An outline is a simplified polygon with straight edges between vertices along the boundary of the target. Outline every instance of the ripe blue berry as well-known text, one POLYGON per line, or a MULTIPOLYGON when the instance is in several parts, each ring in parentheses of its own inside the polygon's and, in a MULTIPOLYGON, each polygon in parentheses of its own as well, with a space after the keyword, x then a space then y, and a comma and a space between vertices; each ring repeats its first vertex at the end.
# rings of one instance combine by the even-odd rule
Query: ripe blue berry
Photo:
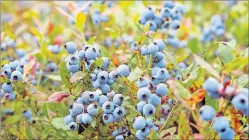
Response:
POLYGON ((112 113, 114 109, 114 104, 112 102, 108 101, 106 102, 102 105, 103 112, 104 111, 106 113, 112 113))
POLYGON ((121 119, 126 113, 125 108, 121 106, 117 106, 114 110, 113 113, 112 113, 115 119, 121 119))
POLYGON ((214 118, 213 124, 213 128, 217 131, 215 132, 219 132, 218 133, 226 131, 226 129, 228 129, 230 127, 229 120, 228 120, 224 117, 220 116, 222 117, 218 117, 214 118))
POLYGON ((82 116, 82 123, 85 124, 90 124, 92 121, 92 116, 87 113, 83 113, 82 116))
POLYGON ((107 84, 102 84, 101 83, 100 88, 103 94, 105 94, 110 91, 110 86, 107 84))
POLYGON ((71 62, 67 62, 66 66, 69 71, 73 73, 77 72, 79 68, 79 65, 78 64, 74 65, 69 63, 71 62))
POLYGON ((103 95, 102 95, 100 96, 99 97, 98 104, 101 108, 103 104, 109 100, 107 96, 103 95))
POLYGON ((161 103, 161 98, 155 94, 152 94, 148 100, 148 103, 153 105, 156 106, 160 105, 161 103))
POLYGON ((88 92, 89 100, 92 102, 98 101, 99 98, 99 94, 96 92, 88 92))
POLYGON ((149 127, 146 127, 140 130, 137 131, 141 131, 141 135, 145 137, 146 137, 150 134, 150 130, 149 127))
POLYGON ((152 42, 154 43, 150 43, 148 46, 148 52, 151 54, 155 55, 159 50, 159 46, 157 42, 152 42))
POLYGON ((211 106, 205 105, 201 107, 199 112, 201 119, 205 121, 209 121, 213 119, 214 118, 216 113, 215 112, 215 111, 211 106))
POLYGON ((139 88, 137 92, 137 98, 141 101, 146 101, 150 98, 151 92, 147 87, 141 87, 143 88, 139 88))
POLYGON ((151 128, 151 126, 152 128, 154 124, 155 124, 153 119, 149 118, 147 118, 146 121, 146 125, 151 128))
POLYGON ((88 105, 87 109, 87 113, 92 116, 93 116, 97 115, 98 111, 98 106, 97 105, 92 103, 93 104, 88 105))
POLYGON ((97 76, 97 80, 102 84, 106 84, 107 83, 109 78, 108 79, 109 73, 105 71, 100 71, 102 72, 99 72, 97 76))
POLYGON ((145 101, 139 101, 136 106, 136 108, 138 111, 138 112, 142 113, 143 112, 143 108, 146 103, 145 101))
POLYGON ((6 93, 11 93, 13 90, 13 86, 12 86, 11 82, 6 82, 8 83, 4 83, 2 86, 2 90, 6 93))
POLYGON ((71 117, 72 116, 75 116, 81 114, 82 113, 84 109, 84 105, 79 103, 74 103, 70 112, 71 117))
POLYGON ((145 78, 142 77, 138 79, 140 80, 137 81, 137 85, 139 88, 148 86, 149 82, 149 80, 145 78))
POLYGON ((168 93, 168 86, 166 84, 160 83, 156 88, 156 93, 158 96, 163 97, 167 95, 168 93))
POLYGON ((167 115, 169 114, 171 109, 169 105, 162 105, 160 111, 162 114, 167 115))
POLYGON ((133 123, 133 128, 139 130, 143 129, 143 127, 144 129, 146 125, 146 121, 144 117, 140 116, 136 117, 133 123))
POLYGON ((25 110, 24 112, 23 110, 22 116, 28 119, 31 117, 32 117, 32 112, 29 110, 25 110))
POLYGON ((114 116, 111 114, 103 114, 103 119, 104 123, 110 123, 114 122, 114 116))
POLYGON ((124 64, 120 65, 117 69, 119 75, 121 76, 128 77, 130 75, 131 71, 129 66, 124 64))
POLYGON ((150 116, 154 115, 156 111, 155 105, 154 107, 152 104, 146 104, 145 106, 144 104, 143 111, 143 115, 147 117, 150 116))
POLYGON ((64 47, 69 54, 71 54, 75 53, 77 49, 77 45, 75 43, 71 42, 67 42, 64 46, 64 47))
POLYGON ((248 106, 248 96, 245 95, 247 94, 240 93, 238 94, 232 99, 232 103, 234 107, 238 110, 241 110, 245 115, 249 107, 248 106))
POLYGON ((112 100, 113 104, 114 104, 119 106, 123 104, 124 100, 124 98, 122 94, 115 94, 113 98, 113 102, 112 100))

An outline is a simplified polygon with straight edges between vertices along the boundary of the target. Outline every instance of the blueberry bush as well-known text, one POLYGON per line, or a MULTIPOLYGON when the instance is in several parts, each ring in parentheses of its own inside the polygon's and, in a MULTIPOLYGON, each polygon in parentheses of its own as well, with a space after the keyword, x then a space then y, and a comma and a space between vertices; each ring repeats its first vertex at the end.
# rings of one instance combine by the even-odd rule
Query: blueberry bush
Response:
POLYGON ((249 86, 248 72, 249 68, 248 13, 248 1, 231 0, 227 1, 70 1, 1 1, 1 31, 0 122, 0 139, 140 139, 248 139, 249 131, 249 110, 248 106, 249 86))

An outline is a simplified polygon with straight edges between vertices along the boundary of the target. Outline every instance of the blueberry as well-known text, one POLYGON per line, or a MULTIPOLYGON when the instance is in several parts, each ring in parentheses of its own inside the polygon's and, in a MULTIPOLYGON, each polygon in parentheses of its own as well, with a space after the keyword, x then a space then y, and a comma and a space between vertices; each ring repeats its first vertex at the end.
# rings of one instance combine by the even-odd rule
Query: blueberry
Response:
POLYGON ((80 49, 77 53, 78 57, 79 55, 80 60, 84 60, 85 54, 85 50, 83 48, 81 51, 80 49))
POLYGON ((140 79, 136 82, 138 87, 141 88, 141 87, 145 87, 149 85, 149 80, 145 78, 141 77, 142 78, 138 78, 140 79))
POLYGON ((112 133, 112 136, 115 137, 119 134, 119 131, 118 130, 114 130, 112 133))
POLYGON ((247 111, 245 110, 248 110, 248 96, 246 94, 241 93, 237 94, 232 100, 232 103, 234 107, 238 110, 241 110, 243 113, 247 111))
POLYGON ((123 104, 124 100, 124 96, 121 94, 115 94, 112 100, 113 104, 118 105, 119 106, 123 104))
POLYGON ((114 109, 114 104, 112 102, 108 101, 106 102, 102 105, 103 112, 104 111, 106 113, 112 113, 114 109))
POLYGON ((156 22, 152 21, 147 21, 145 25, 148 26, 149 26, 149 30, 152 31, 153 31, 157 30, 157 26, 156 22))
POLYGON ((114 122, 114 116, 111 114, 103 114, 102 118, 103 118, 104 123, 110 123, 114 122))
POLYGON ((160 82, 161 81, 154 76, 151 77, 151 82, 150 82, 152 86, 158 85, 160 82))
POLYGON ((160 16, 155 16, 153 19, 153 20, 157 25, 157 27, 159 27, 163 24, 163 20, 161 16, 159 15, 160 16))
POLYGON ((71 130, 77 130, 78 128, 76 123, 74 122, 70 122, 68 125, 68 129, 71 130))
POLYGON ((82 113, 84 109, 84 105, 79 103, 74 103, 72 109, 71 108, 70 114, 71 116, 75 116, 81 114, 82 113))
POLYGON ((87 113, 83 113, 82 116, 82 123, 85 124, 90 124, 92 121, 92 116, 87 113))
POLYGON ((131 45, 131 47, 130 47, 132 51, 137 51, 138 49, 138 43, 137 42, 133 42, 131 45))
POLYGON ((150 54, 154 54, 155 55, 159 50, 159 44, 158 46, 157 42, 152 42, 154 43, 150 43, 148 46, 148 51, 150 54))
POLYGON ((96 80, 92 82, 92 87, 95 88, 99 88, 101 85, 99 81, 99 80, 96 79, 96 80))
POLYGON ((229 120, 228 120, 224 117, 221 116, 219 117, 214 118, 213 124, 213 128, 217 131, 215 132, 219 132, 218 133, 226 131, 226 129, 228 129, 230 127, 229 120))
POLYGON ((147 20, 145 16, 143 15, 139 17, 139 23, 143 25, 147 22, 147 20))
POLYGON ((138 130, 136 133, 136 139, 141 140, 145 140, 147 138, 141 135, 141 130, 138 130))
POLYGON ((5 93, 1 88, 0 91, 0 98, 4 97, 5 93))
POLYGON ((136 117, 133 123, 133 128, 139 130, 140 130, 146 127, 146 121, 144 117, 141 116, 137 116, 139 117, 136 117))
POLYGON ((16 98, 16 95, 13 91, 11 94, 10 92, 9 100, 12 101, 16 98))
POLYGON ((224 129, 225 131, 224 132, 220 132, 219 135, 221 138, 223 140, 233 139, 235 137, 235 133, 233 129, 229 128, 224 129))
POLYGON ((170 8, 170 9, 174 8, 174 2, 172 1, 165 1, 164 3, 164 7, 170 8))
POLYGON ((73 73, 77 72, 79 68, 79 65, 78 64, 74 65, 69 63, 71 62, 67 62, 66 66, 69 71, 73 73))
POLYGON ((13 87, 11 83, 12 82, 8 82, 3 84, 2 85, 2 90, 6 93, 11 93, 13 91, 13 87))
POLYGON ((205 105, 201 107, 199 113, 202 120, 206 121, 210 121, 214 118, 216 113, 214 109, 210 106, 206 105, 205 105))
POLYGON ((97 52, 99 50, 95 49, 97 48, 92 47, 88 48, 85 52, 85 58, 88 60, 95 60, 96 59, 98 55, 97 52))
POLYGON ((152 8, 151 7, 147 7, 149 8, 144 9, 143 13, 142 17, 143 16, 147 19, 153 19, 155 16, 155 14, 152 8))
POLYGON ((122 135, 117 135, 115 138, 115 140, 124 140, 126 138, 122 135))
POLYGON ((218 80, 214 78, 209 78, 203 83, 203 87, 206 91, 211 92, 217 92, 219 90, 220 84, 218 80))
POLYGON ((60 51, 61 50, 59 46, 57 45, 49 45, 48 47, 48 51, 49 50, 54 54, 58 54, 60 51))
POLYGON ((159 70, 161 70, 161 68, 157 67, 153 67, 152 70, 152 76, 156 75, 159 70))
POLYGON ((103 95, 102 95, 100 96, 99 97, 98 104, 101 108, 103 104, 109 100, 107 96, 103 95))
POLYGON ((162 60, 163 60, 165 55, 162 51, 158 51, 160 52, 157 52, 153 58, 153 62, 157 63, 162 60))
POLYGON ((7 44, 5 43, 1 43, 1 53, 3 51, 7 51, 7 44))
POLYGON ((96 92, 88 92, 89 100, 92 102, 98 101, 99 98, 99 94, 96 92))
POLYGON ((155 76, 157 79, 161 80, 165 80, 166 78, 166 80, 170 78, 169 72, 164 68, 163 68, 159 70, 158 70, 155 76))
POLYGON ((69 54, 71 54, 75 53, 77 49, 77 45, 75 43, 71 42, 67 42, 64 46, 64 47, 69 54))
POLYGON ((155 105, 154 107, 152 104, 146 104, 145 106, 144 104, 143 111, 143 115, 147 117, 150 116, 154 115, 156 111, 155 105))
POLYGON ((163 59, 161 60, 157 63, 155 63, 155 67, 165 68, 166 66, 166 61, 163 59))
POLYGON ((147 118, 146 121, 146 125, 150 128, 154 126, 155 124, 153 119, 149 118, 147 118))
POLYGON ((141 87, 143 88, 139 88, 137 92, 137 98, 141 101, 146 101, 150 98, 151 92, 147 87, 141 87))
POLYGON ((104 71, 102 71, 98 73, 97 77, 98 81, 102 84, 106 84, 107 83, 109 79, 108 76, 109 76, 108 72, 104 71))
POLYGON ((57 70, 57 64, 53 62, 49 62, 46 66, 46 69, 45 67, 46 71, 51 72, 56 72, 57 70))
POLYGON ((98 111, 98 105, 96 104, 90 104, 89 106, 88 104, 87 110, 88 114, 92 116, 93 116, 97 115, 98 111))
POLYGON ((108 58, 104 57, 102 57, 103 61, 104 61, 102 67, 103 70, 107 69, 110 64, 110 60, 108 58))
POLYGON ((136 108, 138 111, 138 112, 142 113, 143 112, 143 108, 146 103, 145 101, 139 101, 136 106, 136 108))
POLYGON ((114 97, 115 96, 115 92, 112 90, 107 93, 107 97, 110 99, 114 97))
POLYGON ((141 135, 145 137, 146 137, 150 134, 150 130, 149 127, 146 127, 140 130, 137 131, 141 131, 141 135))
POLYGON ((118 74, 121 76, 128 77, 130 75, 131 71, 129 66, 124 64, 120 65, 117 69, 118 74))
POLYGON ((89 97, 90 91, 85 91, 81 94, 81 98, 82 100, 85 104, 89 104, 90 102, 90 98, 89 97))
POLYGON ((161 105, 161 98, 155 94, 152 94, 148 100, 148 103, 153 105, 156 106, 161 105))
POLYGON ((121 119, 126 113, 125 108, 121 106, 117 106, 114 110, 113 113, 112 113, 115 119, 121 119))
POLYGON ((140 47, 140 51, 141 55, 143 55, 144 56, 149 54, 148 49, 145 45, 144 45, 140 47))
POLYGON ((77 122, 81 124, 82 122, 83 124, 82 119, 82 114, 84 113, 77 115, 76 118, 77 122))
POLYGON ((72 55, 71 55, 66 58, 68 62, 72 65, 78 65, 80 60, 79 56, 75 54, 74 54, 72 55))
POLYGON ((29 110, 24 110, 22 114, 23 117, 29 119, 31 116, 32 118, 32 112, 29 110))
POLYGON ((171 15, 171 9, 170 9, 167 7, 163 8, 162 7, 160 14, 163 18, 169 18, 171 15))
POLYGON ((97 79, 97 78, 96 74, 92 73, 90 76, 91 80, 94 81, 97 79))
POLYGON ((168 88, 169 87, 165 84, 161 83, 156 87, 156 94, 161 97, 163 97, 167 95, 169 91, 168 88))
POLYGON ((19 58, 21 58, 25 56, 26 55, 26 51, 23 49, 16 49, 15 53, 16 53, 19 58))
POLYGON ((109 79, 114 80, 117 78, 118 78, 118 72, 116 71, 113 71, 109 72, 109 79))
POLYGON ((10 62, 9 65, 12 71, 16 70, 16 67, 21 63, 17 60, 10 62))
POLYGON ((103 94, 105 94, 109 92, 110 90, 110 86, 107 84, 102 84, 101 83, 100 88, 103 94))
POLYGON ((20 65, 16 67, 16 71, 20 71, 22 74, 24 71, 24 65, 20 65))
POLYGON ((168 105, 162 105, 160 110, 162 114, 167 115, 170 113, 171 107, 168 105))

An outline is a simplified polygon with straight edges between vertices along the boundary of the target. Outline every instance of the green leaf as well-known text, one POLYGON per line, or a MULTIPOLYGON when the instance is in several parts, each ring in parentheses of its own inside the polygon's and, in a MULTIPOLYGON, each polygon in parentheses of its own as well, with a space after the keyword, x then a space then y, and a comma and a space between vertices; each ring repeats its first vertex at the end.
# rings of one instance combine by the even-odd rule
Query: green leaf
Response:
POLYGON ((15 128, 11 127, 7 130, 10 132, 10 133, 16 136, 20 135, 19 134, 19 133, 15 128))
POLYGON ((94 36, 92 37, 88 40, 88 44, 93 44, 95 41, 97 37, 98 36, 94 36))
POLYGON ((47 108, 48 110, 48 104, 47 103, 43 103, 42 108, 42 110, 44 114, 47 118, 49 118, 47 108))
POLYGON ((8 116, 4 122, 4 124, 14 124, 21 120, 22 118, 22 114, 16 114, 12 116, 8 116))
POLYGON ((233 48, 229 45, 224 45, 223 43, 219 43, 219 50, 218 48, 220 55, 220 57, 223 63, 225 64, 233 60, 234 58, 234 56, 232 52, 233 52, 233 48))
POLYGON ((77 16, 76 17, 76 26, 82 31, 84 31, 84 29, 86 18, 85 14, 83 12, 79 12, 77 16))
POLYGON ((96 68, 98 67, 102 67, 102 66, 104 62, 103 58, 99 58, 96 60, 91 64, 90 71, 92 71, 96 68))
POLYGON ((182 139, 193 139, 191 129, 189 125, 189 120, 186 116, 184 111, 181 111, 178 121, 178 134, 181 140, 182 139))
POLYGON ((61 115, 67 115, 68 113, 68 108, 64 103, 50 102, 49 104, 48 102, 48 107, 52 112, 57 113, 61 115))
POLYGON ((240 86, 246 88, 244 87, 249 87, 249 79, 248 74, 245 74, 236 79, 237 82, 240 86))
POLYGON ((206 95, 205 98, 205 105, 207 105, 212 106, 217 112, 219 108, 219 100, 212 98, 208 95, 206 95))
POLYGON ((57 129, 59 129, 68 130, 66 125, 64 121, 64 117, 60 118, 53 118, 51 122, 53 126, 57 129))
POLYGON ((194 54, 194 59, 197 64, 204 69, 214 76, 218 79, 220 79, 220 77, 219 73, 215 70, 213 68, 210 64, 205 61, 200 57, 194 54))
POLYGON ((33 136, 32 131, 30 126, 27 126, 26 129, 26 135, 28 139, 33 139, 33 136))
POLYGON ((166 58, 172 63, 173 63, 174 67, 180 72, 181 76, 183 76, 182 70, 180 68, 176 59, 173 57, 174 55, 166 51, 163 52, 166 54, 166 58))
POLYGON ((46 78, 47 77, 52 80, 57 81, 61 81, 61 76, 59 75, 46 74, 46 78))
POLYGON ((171 127, 171 128, 164 130, 161 132, 159 137, 160 139, 164 139, 165 135, 169 134, 172 135, 176 132, 177 128, 175 127, 171 127))
POLYGON ((69 90, 72 88, 72 84, 70 82, 70 72, 67 70, 66 63, 65 61, 62 61, 59 66, 59 71, 61 79, 63 84, 65 84, 66 87, 70 89, 69 90))
POLYGON ((128 79, 132 81, 136 80, 141 77, 141 76, 143 73, 141 69, 137 66, 135 69, 135 70, 132 71, 128 78, 128 79))
POLYGON ((72 83, 74 83, 78 81, 83 79, 87 74, 80 71, 75 73, 71 76, 70 81, 72 83))
POLYGON ((149 137, 151 139, 158 139, 159 138, 157 132, 155 132, 155 131, 151 129, 151 131, 149 137))

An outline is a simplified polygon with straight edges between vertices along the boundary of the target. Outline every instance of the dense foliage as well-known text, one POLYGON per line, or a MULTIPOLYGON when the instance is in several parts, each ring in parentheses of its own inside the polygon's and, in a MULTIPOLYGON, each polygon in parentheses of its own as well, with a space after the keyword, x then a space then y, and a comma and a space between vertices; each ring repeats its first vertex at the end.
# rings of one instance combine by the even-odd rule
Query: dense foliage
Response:
POLYGON ((75 2, 59 1, 43 2, 39 1, 27 2, 23 1, 15 2, 1 1, 1 85, 0 96, 1 108, 0 139, 136 139, 248 139, 249 131, 248 119, 249 113, 248 103, 249 89, 248 72, 249 68, 248 13, 248 1, 242 1, 232 0, 230 1, 138 1, 81 1, 75 2))

